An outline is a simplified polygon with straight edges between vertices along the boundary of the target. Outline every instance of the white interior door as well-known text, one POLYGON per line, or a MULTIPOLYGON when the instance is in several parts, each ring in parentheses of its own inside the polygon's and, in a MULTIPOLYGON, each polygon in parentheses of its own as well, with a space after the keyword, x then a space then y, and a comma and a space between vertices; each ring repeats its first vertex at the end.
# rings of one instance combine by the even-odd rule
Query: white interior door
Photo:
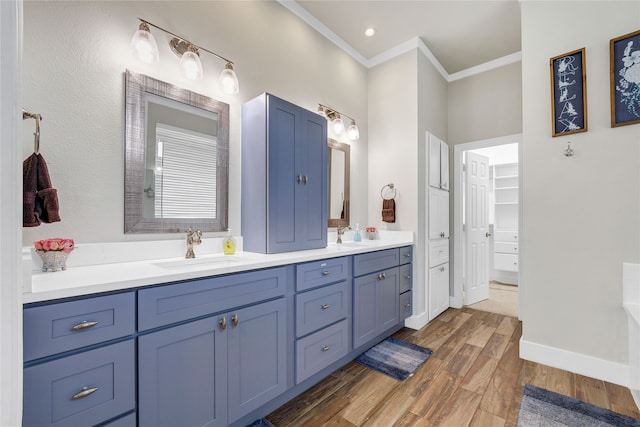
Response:
POLYGON ((465 208, 466 228, 465 251, 465 304, 473 304, 489 297, 489 241, 490 235, 488 214, 489 210, 488 202, 489 198, 489 158, 472 152, 466 152, 466 168, 465 181, 466 187, 465 208))

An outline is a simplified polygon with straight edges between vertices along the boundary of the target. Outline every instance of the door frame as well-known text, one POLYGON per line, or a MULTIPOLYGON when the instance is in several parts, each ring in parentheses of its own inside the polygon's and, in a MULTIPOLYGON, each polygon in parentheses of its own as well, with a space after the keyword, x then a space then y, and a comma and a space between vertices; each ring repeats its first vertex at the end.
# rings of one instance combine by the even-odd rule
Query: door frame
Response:
MULTIPOLYGON (((464 245, 463 240, 463 222, 462 202, 463 196, 462 188, 463 178, 463 152, 471 150, 513 143, 519 143, 518 158, 519 175, 518 196, 520 202, 518 206, 518 218, 519 240, 522 241, 522 169, 523 165, 522 146, 523 134, 515 134, 506 136, 476 141, 454 145, 454 156, 453 219, 453 294, 450 298, 451 307, 460 308, 464 307, 464 300, 463 271, 464 267, 463 260, 464 245)), ((522 284, 520 280, 522 268, 522 263, 519 258, 518 281, 519 290, 518 295, 518 308, 519 318, 522 317, 521 308, 522 284)))

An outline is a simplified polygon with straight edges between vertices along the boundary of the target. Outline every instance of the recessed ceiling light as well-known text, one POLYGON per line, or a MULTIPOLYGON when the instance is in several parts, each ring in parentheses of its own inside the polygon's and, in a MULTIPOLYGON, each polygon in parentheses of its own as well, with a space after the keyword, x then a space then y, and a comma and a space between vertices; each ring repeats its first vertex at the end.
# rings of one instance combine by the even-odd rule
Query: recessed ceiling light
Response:
POLYGON ((371 36, 375 35, 375 29, 371 28, 367 28, 365 31, 365 35, 368 37, 373 37, 371 36))

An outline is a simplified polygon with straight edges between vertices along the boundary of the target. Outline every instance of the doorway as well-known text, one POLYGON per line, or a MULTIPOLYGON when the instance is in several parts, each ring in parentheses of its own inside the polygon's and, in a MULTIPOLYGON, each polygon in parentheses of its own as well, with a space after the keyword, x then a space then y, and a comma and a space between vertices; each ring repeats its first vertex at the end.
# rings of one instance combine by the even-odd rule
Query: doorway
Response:
POLYGON ((521 176, 519 172, 521 163, 520 143, 523 135, 519 134, 505 137, 454 145, 454 215, 453 219, 454 239, 454 264, 452 306, 460 307, 469 305, 474 308, 516 316, 520 315, 519 269, 519 249, 521 214, 521 176))

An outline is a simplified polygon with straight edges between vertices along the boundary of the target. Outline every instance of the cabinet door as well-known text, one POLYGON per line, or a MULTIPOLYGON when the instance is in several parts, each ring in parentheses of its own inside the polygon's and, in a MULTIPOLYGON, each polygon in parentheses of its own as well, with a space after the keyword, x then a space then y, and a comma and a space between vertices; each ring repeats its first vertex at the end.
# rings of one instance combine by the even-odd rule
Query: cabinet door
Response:
POLYGON ((433 135, 429 134, 428 139, 428 151, 429 149, 428 158, 428 180, 429 186, 433 187, 440 188, 441 182, 441 153, 441 145, 442 141, 433 135))
POLYGON ((428 285, 429 291, 429 319, 432 320, 444 311, 449 307, 449 266, 448 263, 429 269, 429 281, 428 285))
POLYGON ((228 316, 228 397, 229 424, 244 415, 268 402, 286 390, 287 347, 286 306, 286 299, 280 299, 230 312, 228 316))
POLYGON ((278 98, 270 96, 268 100, 268 146, 267 150, 268 162, 268 211, 267 252, 272 253, 295 250, 296 242, 300 240, 299 234, 303 228, 302 223, 306 220, 301 216, 296 214, 296 205, 301 196, 302 188, 298 181, 302 182, 301 172, 296 168, 297 146, 300 140, 300 109, 296 106, 278 98))
POLYGON ((328 210, 327 205, 328 201, 327 188, 328 183, 327 176, 327 159, 328 153, 326 120, 316 113, 300 108, 301 131, 300 140, 296 148, 298 153, 296 165, 298 174, 302 175, 302 182, 296 186, 302 194, 296 201, 296 224, 301 227, 299 231, 300 238, 298 250, 326 247, 327 241, 328 210))
POLYGON ((139 413, 140 427, 173 426, 227 426, 227 420, 227 351, 226 335, 218 323, 219 317, 210 317, 138 337, 139 413))
POLYGON ((449 149, 448 144, 441 140, 440 157, 440 188, 449 191, 449 149))
POLYGON ((386 330, 399 323, 399 267, 394 268, 371 274, 354 279, 354 348, 364 344, 386 330))
POLYGON ((450 234, 449 231, 449 194, 447 191, 430 188, 428 191, 429 209, 428 207, 429 239, 431 240, 435 239, 448 238, 450 234))

